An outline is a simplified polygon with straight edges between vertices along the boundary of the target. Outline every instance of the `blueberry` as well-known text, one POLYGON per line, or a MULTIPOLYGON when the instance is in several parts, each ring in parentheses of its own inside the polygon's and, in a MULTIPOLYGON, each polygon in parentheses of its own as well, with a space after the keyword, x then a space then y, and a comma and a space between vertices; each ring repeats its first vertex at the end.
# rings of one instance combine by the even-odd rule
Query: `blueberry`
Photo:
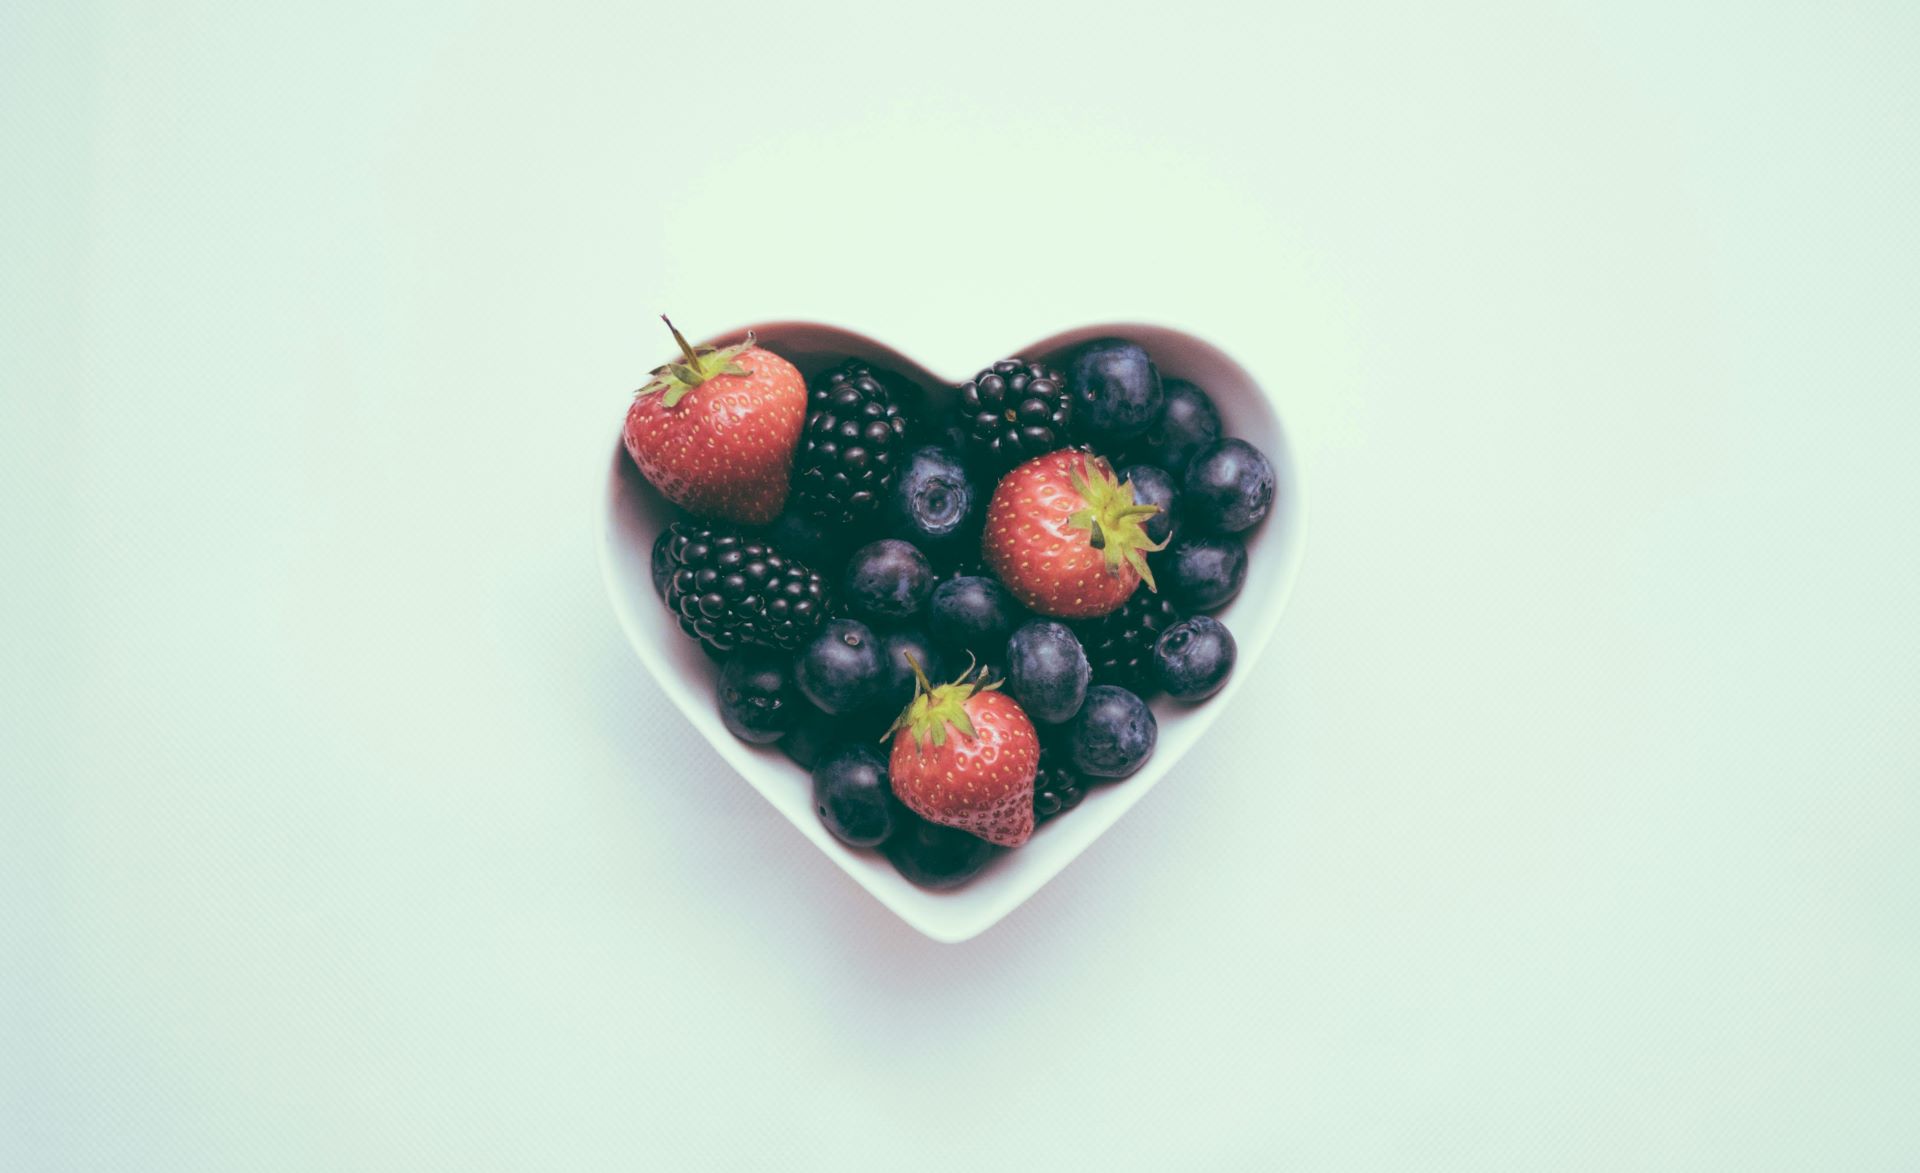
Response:
POLYGON ((937 441, 950 452, 965 452, 970 431, 962 420, 953 416, 946 416, 934 430, 937 441))
POLYGON ((809 703, 798 706, 801 711, 795 719, 791 728, 778 744, 781 751, 802 767, 810 769, 831 750, 846 742, 857 740, 845 719, 831 716, 822 712, 809 703))
POLYGON ((1267 515, 1276 493, 1276 478, 1272 465, 1260 451, 1241 439, 1228 439, 1211 444, 1194 458, 1185 475, 1184 500, 1187 516, 1203 529, 1234 534, 1253 527, 1267 515))
POLYGON ((1134 450, 1139 459, 1166 469, 1176 477, 1182 476, 1195 455, 1221 437, 1222 427, 1217 411, 1207 394, 1192 383, 1178 379, 1165 379, 1164 383, 1165 403, 1161 418, 1141 436, 1134 450))
POLYGON ((1034 721, 1058 724, 1071 718, 1081 707, 1092 671, 1086 654, 1075 634, 1063 624, 1037 619, 1022 626, 1014 632, 1007 643, 1007 691, 1034 721))
POLYGON ((1161 512, 1146 519, 1143 527, 1149 540, 1157 543, 1169 540, 1176 530, 1176 512, 1179 496, 1174 476, 1162 468, 1149 464, 1134 464, 1122 469, 1119 474, 1123 481, 1131 482, 1135 504, 1159 506, 1161 512))
POLYGON ((796 676, 800 689, 813 704, 830 715, 845 715, 866 707, 878 700, 886 688, 888 673, 881 652, 881 642, 870 628, 855 619, 830 619, 796 657, 796 676))
POLYGON ((1169 592, 1190 610, 1213 611, 1223 606, 1238 594, 1245 582, 1248 562, 1245 546, 1239 538, 1230 535, 1182 537, 1166 554, 1163 579, 1169 592))
POLYGON ((997 656, 1022 613, 1013 598, 997 580, 982 576, 964 575, 948 579, 937 587, 931 599, 929 628, 936 641, 950 647, 972 650, 977 655, 997 656))
POLYGON ((910 881, 923 887, 938 890, 956 887, 976 875, 993 855, 993 845, 968 833, 921 819, 902 809, 894 832, 883 845, 883 851, 899 872, 910 881))
POLYGON ((740 739, 755 744, 767 744, 779 739, 791 728, 806 707, 795 687, 791 663, 787 656, 764 649, 750 648, 734 652, 725 662, 718 679, 717 692, 721 717, 727 729, 740 739))
POLYGON ((891 706, 883 702, 875 702, 841 719, 840 730, 845 740, 876 746, 890 745, 889 731, 899 715, 902 706, 891 706))
POLYGON ((843 586, 843 596, 856 614, 871 620, 888 623, 910 619, 924 609, 934 586, 934 573, 925 555, 908 542, 896 539, 882 539, 860 547, 848 560, 843 586))
POLYGON ((900 712, 900 706, 890 706, 882 701, 872 703, 843 715, 827 715, 809 703, 802 705, 803 715, 779 745, 795 761, 810 768, 828 753, 846 744, 859 744, 879 748, 883 754, 892 739, 886 735, 900 712))
POLYGON ((1197 616, 1178 623, 1161 634, 1154 648, 1154 670, 1161 684, 1173 699, 1191 703, 1206 699, 1223 687, 1234 666, 1237 652, 1234 638, 1226 626, 1209 616, 1197 616))
POLYGON ((656 594, 664 601, 666 597, 666 587, 675 569, 670 552, 670 546, 674 536, 671 527, 662 530, 652 548, 651 555, 651 578, 656 594))
POLYGON ((891 792, 886 761, 876 747, 855 743, 836 748, 820 758, 812 770, 813 802, 824 825, 837 838, 852 847, 874 847, 885 841, 894 830, 899 807, 891 792))
POLYGON ((928 635, 916 629, 905 629, 887 633, 882 638, 882 652, 888 674, 885 692, 876 705, 889 710, 889 721, 914 698, 916 678, 909 657, 916 661, 928 679, 937 682, 944 680, 943 661, 928 635))
POLYGON ((885 520, 889 532, 932 553, 963 545, 977 531, 984 512, 985 501, 958 455, 942 447, 924 446, 911 452, 896 477, 887 501, 885 520))
POLYGON ((801 561, 811 568, 826 572, 831 580, 832 569, 843 561, 851 544, 848 531, 791 508, 775 519, 768 528, 766 540, 782 555, 801 561))
POLYGON ((1121 339, 1110 338, 1091 341, 1073 352, 1066 363, 1066 378, 1073 398, 1074 426, 1083 438, 1111 444, 1141 435, 1157 421, 1163 409, 1164 392, 1159 373, 1143 347, 1121 339))
POLYGON ((1088 690, 1083 706, 1067 727, 1068 747, 1073 764, 1081 774, 1103 778, 1123 778, 1137 771, 1150 757, 1157 739, 1157 723, 1147 704, 1135 693, 1114 685, 1096 685, 1088 690))

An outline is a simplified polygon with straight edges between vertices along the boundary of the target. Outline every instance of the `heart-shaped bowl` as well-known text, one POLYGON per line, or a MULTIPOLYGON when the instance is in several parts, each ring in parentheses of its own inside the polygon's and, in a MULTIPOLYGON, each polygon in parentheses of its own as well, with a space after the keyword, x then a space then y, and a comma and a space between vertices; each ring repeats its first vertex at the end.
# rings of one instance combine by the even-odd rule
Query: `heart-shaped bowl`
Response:
MULTIPOLYGON (((651 548, 658 534, 677 514, 644 480, 616 437, 602 508, 601 547, 604 580, 615 610, 640 659, 687 718, 749 783, 860 885, 919 931, 941 942, 966 941, 1002 919, 1065 867, 1165 777, 1233 703, 1275 630, 1302 559, 1305 517, 1299 466, 1270 395, 1248 370, 1217 347, 1188 332, 1154 324, 1101 324, 1070 329, 1008 353, 1054 362, 1083 340, 1113 335, 1146 347, 1164 376, 1184 378, 1207 390, 1218 407, 1227 434, 1245 439, 1267 454, 1277 474, 1277 494, 1269 517, 1247 535, 1250 568, 1243 591, 1217 615, 1236 635, 1239 663, 1223 690, 1201 705, 1185 706, 1161 697, 1151 704, 1159 725, 1157 751, 1132 778, 1091 787, 1079 807, 1040 826, 1027 845, 997 854, 983 871, 959 889, 927 891, 902 878, 878 852, 849 849, 825 830, 813 807, 809 774, 774 746, 754 746, 732 737, 719 718, 714 686, 717 667, 680 630, 651 587, 651 548)), ((740 339, 750 328, 762 345, 792 361, 809 380, 843 358, 855 357, 901 373, 922 387, 935 409, 946 405, 959 381, 935 374, 900 352, 857 332, 819 323, 775 320, 709 338, 715 346, 740 339)), ((1206 801, 1211 788, 1197 785, 1194 801, 1206 801)))

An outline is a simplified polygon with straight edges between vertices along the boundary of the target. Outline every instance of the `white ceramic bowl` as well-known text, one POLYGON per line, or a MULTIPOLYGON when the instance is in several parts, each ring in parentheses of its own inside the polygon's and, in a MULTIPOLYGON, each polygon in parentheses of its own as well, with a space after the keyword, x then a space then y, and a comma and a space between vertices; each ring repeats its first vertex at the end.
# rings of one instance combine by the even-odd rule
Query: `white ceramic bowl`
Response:
MULTIPOLYGON (((1162 699, 1151 705, 1160 726, 1156 751, 1145 767, 1128 779, 1091 788, 1078 808, 1041 826, 1024 847, 999 853, 980 874, 959 889, 934 893, 903 879, 878 852, 850 850, 827 833, 813 809, 809 774, 774 747, 751 746, 729 735, 719 718, 712 685, 717 668, 679 630, 651 588, 651 545, 673 512, 640 476, 618 440, 618 420, 608 428, 616 436, 602 511, 602 564, 610 600, 640 659, 690 721, 734 768, 805 835, 875 897, 925 935, 944 942, 964 941, 996 923, 1043 886, 1165 777, 1216 720, 1234 715, 1234 700, 1274 632, 1302 559, 1305 517, 1298 465, 1270 395, 1248 371, 1217 347, 1181 330, 1143 324, 1104 324, 1075 328, 1008 351, 982 347, 980 365, 1006 353, 1053 360, 1080 341, 1116 335, 1146 346, 1163 375, 1188 379, 1208 391, 1218 407, 1228 434, 1246 439, 1268 455, 1277 473, 1278 491, 1270 517, 1248 535, 1249 573, 1244 590, 1218 615, 1236 636, 1240 661, 1223 692, 1193 708, 1162 699)), ((972 373, 932 373, 906 355, 856 332, 817 323, 781 321, 751 325, 760 343, 793 362, 809 378, 846 356, 858 357, 900 372, 941 398, 972 373)), ((717 345, 740 339, 745 327, 707 340, 717 345)), ((1196 787, 1191 801, 1207 801, 1207 787, 1196 787)))

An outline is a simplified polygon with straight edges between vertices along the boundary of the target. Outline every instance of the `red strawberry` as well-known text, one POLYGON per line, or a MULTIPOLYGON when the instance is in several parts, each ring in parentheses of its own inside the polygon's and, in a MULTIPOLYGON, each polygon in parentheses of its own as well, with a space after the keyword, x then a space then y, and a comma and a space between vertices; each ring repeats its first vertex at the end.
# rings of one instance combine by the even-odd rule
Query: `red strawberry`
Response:
POLYGON ((1014 700, 998 690, 999 682, 985 684, 985 669, 971 682, 966 675, 952 683, 932 687, 915 662, 918 690, 895 724, 888 772, 895 795, 910 809, 928 821, 953 827, 1000 846, 1015 847, 1027 841, 1034 828, 1034 784, 1039 754, 1038 738, 1032 722, 1014 700))
POLYGON ((623 442, 641 472, 665 497, 699 516, 760 525, 772 521, 785 505, 790 473, 806 413, 807 393, 802 375, 789 361, 755 345, 751 333, 743 343, 723 348, 694 347, 667 321, 684 359, 655 369, 653 379, 638 391, 626 419, 623 442))
POLYGON ((983 557, 1020 602, 1040 614, 1068 618, 1102 617, 1122 606, 1143 580, 1150 590, 1156 587, 1144 553, 1163 549, 1166 542, 1149 542, 1142 523, 1159 511, 1157 506, 1135 504, 1131 482, 1119 483, 1106 459, 1075 450, 1060 450, 1024 462, 1001 479, 989 503, 983 538, 983 557))

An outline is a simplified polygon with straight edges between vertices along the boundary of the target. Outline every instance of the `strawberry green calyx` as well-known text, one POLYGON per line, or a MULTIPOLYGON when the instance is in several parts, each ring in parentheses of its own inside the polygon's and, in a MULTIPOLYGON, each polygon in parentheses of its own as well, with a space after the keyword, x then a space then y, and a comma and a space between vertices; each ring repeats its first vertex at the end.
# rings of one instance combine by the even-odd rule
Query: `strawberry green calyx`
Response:
POLYGON ((946 743, 949 726, 969 740, 976 738, 976 731, 965 705, 976 694, 1000 689, 1002 681, 986 681, 987 670, 983 667, 976 671, 972 663, 954 682, 938 685, 931 684, 917 660, 908 652, 907 658, 916 678, 916 695, 884 735, 887 739, 903 729, 909 732, 918 750, 924 752, 928 746, 939 747, 946 743))
POLYGON ((692 390, 708 380, 720 375, 743 375, 751 373, 734 360, 742 353, 756 344, 750 331, 744 342, 724 348, 693 347, 663 313, 662 321, 666 323, 683 356, 682 361, 669 363, 653 369, 651 381, 636 391, 636 397, 664 391, 663 406, 673 408, 692 390))
POLYGON ((1105 458, 1095 457, 1083 460, 1078 469, 1069 469, 1070 483, 1086 504, 1067 518, 1070 527, 1087 531, 1091 548, 1102 551, 1108 575, 1118 576, 1123 563, 1132 567, 1150 591, 1158 591, 1144 553, 1165 549, 1167 542, 1150 542, 1144 528, 1145 521, 1161 511, 1159 506, 1136 504, 1132 482, 1119 482, 1105 458))

